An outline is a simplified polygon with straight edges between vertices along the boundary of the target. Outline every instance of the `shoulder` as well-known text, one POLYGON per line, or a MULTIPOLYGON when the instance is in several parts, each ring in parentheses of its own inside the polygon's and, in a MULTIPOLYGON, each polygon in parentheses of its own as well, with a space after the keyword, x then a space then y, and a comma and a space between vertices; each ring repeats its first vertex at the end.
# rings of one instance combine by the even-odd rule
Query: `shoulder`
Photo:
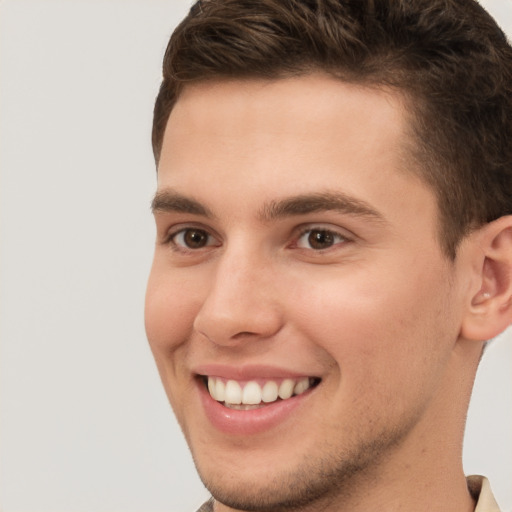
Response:
POLYGON ((197 511, 198 512, 213 512, 214 508, 213 506, 214 502, 213 498, 211 498, 201 506, 197 511))

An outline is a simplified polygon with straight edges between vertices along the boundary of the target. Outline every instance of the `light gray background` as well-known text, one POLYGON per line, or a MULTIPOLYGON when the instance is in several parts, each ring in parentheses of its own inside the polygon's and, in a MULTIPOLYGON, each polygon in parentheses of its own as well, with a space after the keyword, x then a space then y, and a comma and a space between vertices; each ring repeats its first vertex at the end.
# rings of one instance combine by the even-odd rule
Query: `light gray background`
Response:
MULTIPOLYGON (((120 512, 193 511, 206 497, 163 392, 145 338, 143 326, 143 300, 154 235, 149 203, 156 181, 149 141, 153 100, 159 84, 161 59, 169 34, 190 6, 186 0, 5 0, 0 3, 0 314, 0 404, 0 509, 4 512, 120 512)), ((512 335, 510 331, 490 347, 481 367, 470 413, 465 454, 465 471, 487 474, 504 509, 512 511, 512 335)), ((510 35, 512 31, 512 0, 484 1, 510 35)))

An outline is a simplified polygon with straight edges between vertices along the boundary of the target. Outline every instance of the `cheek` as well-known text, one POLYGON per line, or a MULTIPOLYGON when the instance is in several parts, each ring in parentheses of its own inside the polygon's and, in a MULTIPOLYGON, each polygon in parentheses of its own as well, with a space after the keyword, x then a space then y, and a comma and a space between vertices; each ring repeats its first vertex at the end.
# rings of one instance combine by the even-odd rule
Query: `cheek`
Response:
POLYGON ((169 355, 181 345, 186 342, 191 333, 194 320, 198 307, 199 298, 193 293, 194 287, 190 280, 178 273, 163 269, 155 262, 151 271, 146 292, 145 309, 145 324, 148 341, 156 357, 169 355))
POLYGON ((450 302, 442 290, 450 291, 439 273, 415 271, 404 272, 399 268, 389 267, 386 273, 354 272, 337 280, 317 280, 314 289, 309 288, 306 305, 301 313, 301 329, 307 332, 307 336, 324 349, 339 366, 341 378, 345 384, 339 388, 352 394, 360 394, 363 389, 390 394, 397 390, 407 393, 407 386, 414 387, 431 380, 435 371, 441 371, 441 360, 447 358, 452 343, 458 332, 455 324, 451 326, 450 302), (401 275, 408 275, 408 280, 400 279, 401 275))
POLYGON ((184 386, 191 385, 183 374, 184 369, 183 362, 186 358, 197 308, 197 302, 191 294, 186 292, 194 289, 189 280, 166 268, 159 268, 158 264, 154 264, 150 274, 146 293, 145 308, 145 325, 148 341, 156 363, 161 380, 171 405, 182 428, 183 424, 182 412, 186 407, 186 393, 184 386))

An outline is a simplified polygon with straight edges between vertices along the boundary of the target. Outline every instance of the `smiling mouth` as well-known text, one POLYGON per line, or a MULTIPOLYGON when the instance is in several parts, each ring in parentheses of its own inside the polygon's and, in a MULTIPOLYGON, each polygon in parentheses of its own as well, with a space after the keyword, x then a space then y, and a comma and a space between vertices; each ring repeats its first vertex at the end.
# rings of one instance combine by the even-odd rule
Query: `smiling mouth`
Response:
POLYGON ((239 410, 248 410, 260 408, 279 401, 287 400, 295 396, 300 395, 319 384, 320 379, 316 377, 305 377, 294 379, 289 378, 277 380, 270 379, 259 382, 253 380, 243 383, 233 380, 227 380, 219 377, 207 376, 202 376, 203 381, 213 399, 221 403, 226 407, 239 410))

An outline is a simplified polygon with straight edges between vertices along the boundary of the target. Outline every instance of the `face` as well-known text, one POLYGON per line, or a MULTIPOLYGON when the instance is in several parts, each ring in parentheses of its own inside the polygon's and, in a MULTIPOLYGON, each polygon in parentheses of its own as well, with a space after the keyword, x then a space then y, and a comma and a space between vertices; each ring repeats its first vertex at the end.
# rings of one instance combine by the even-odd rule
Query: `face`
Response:
POLYGON ((345 84, 327 77, 314 75, 293 79, 207 83, 187 86, 171 114, 165 134, 154 207, 157 230, 155 254, 147 292, 146 313, 147 334, 165 388, 204 482, 218 501, 238 509, 294 508, 332 497, 405 465, 422 451, 443 425, 445 397, 451 385, 449 370, 460 327, 458 266, 445 258, 439 245, 436 202, 432 191, 409 169, 404 144, 408 125, 400 99, 386 92, 345 84))

